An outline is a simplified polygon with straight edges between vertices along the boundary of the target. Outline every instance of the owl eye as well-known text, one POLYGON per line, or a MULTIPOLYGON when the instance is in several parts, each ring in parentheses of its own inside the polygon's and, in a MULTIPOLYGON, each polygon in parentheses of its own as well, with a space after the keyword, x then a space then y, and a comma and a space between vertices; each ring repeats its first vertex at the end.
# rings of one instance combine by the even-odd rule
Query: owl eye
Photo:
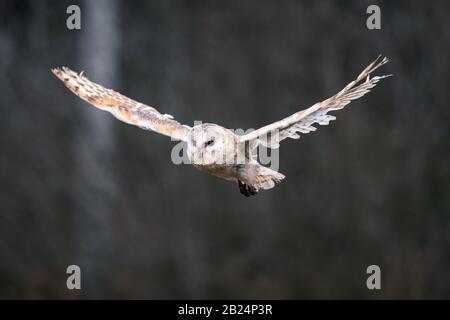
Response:
POLYGON ((214 144, 214 140, 212 139, 208 141, 205 143, 205 146, 210 146, 214 144))

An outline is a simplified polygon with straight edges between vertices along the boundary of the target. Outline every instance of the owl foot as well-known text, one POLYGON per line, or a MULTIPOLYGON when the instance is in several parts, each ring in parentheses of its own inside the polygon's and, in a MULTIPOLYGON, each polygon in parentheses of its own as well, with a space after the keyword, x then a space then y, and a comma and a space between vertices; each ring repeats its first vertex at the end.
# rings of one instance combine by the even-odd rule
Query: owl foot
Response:
POLYGON ((259 192, 258 191, 256 188, 241 182, 242 181, 238 180, 239 189, 242 194, 247 197, 254 195, 255 195, 259 192))

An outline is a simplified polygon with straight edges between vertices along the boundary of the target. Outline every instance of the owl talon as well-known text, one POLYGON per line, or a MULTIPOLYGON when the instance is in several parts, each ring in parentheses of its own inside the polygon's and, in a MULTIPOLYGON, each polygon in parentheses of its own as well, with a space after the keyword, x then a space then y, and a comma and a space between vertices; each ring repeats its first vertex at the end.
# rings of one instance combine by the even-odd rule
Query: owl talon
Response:
POLYGON ((258 194, 258 190, 254 187, 247 185, 247 188, 250 195, 254 195, 258 194))
POLYGON ((246 185, 239 180, 238 181, 239 189, 241 193, 242 194, 247 197, 251 196, 250 195, 247 190, 246 185))
POLYGON ((244 183, 242 183, 239 179, 238 181, 239 189, 241 193, 242 194, 247 197, 249 197, 253 195, 256 195, 258 192, 256 188, 248 185, 244 183))

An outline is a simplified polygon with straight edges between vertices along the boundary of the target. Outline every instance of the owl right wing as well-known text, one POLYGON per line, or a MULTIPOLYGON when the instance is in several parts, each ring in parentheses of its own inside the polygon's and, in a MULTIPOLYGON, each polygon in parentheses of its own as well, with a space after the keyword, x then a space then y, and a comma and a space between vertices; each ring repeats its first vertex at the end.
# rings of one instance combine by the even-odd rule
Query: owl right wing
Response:
POLYGON ((313 124, 326 125, 331 121, 336 119, 336 117, 328 114, 328 112, 342 109, 352 101, 361 97, 367 93, 382 79, 392 75, 387 75, 370 77, 371 73, 389 61, 386 57, 379 61, 379 57, 363 70, 355 80, 351 82, 337 94, 306 109, 300 111, 290 116, 244 135, 240 136, 239 143, 248 143, 251 149, 255 148, 260 144, 266 147, 274 149, 279 147, 279 143, 286 138, 298 139, 300 135, 308 133, 317 129, 313 124))
POLYGON ((191 127, 181 124, 174 120, 172 116, 166 114, 162 114, 154 108, 131 99, 119 93, 95 83, 89 80, 81 74, 78 74, 67 67, 51 69, 52 71, 64 84, 69 90, 82 99, 92 105, 98 108, 109 112, 118 119, 129 124, 135 125, 146 130, 151 130, 170 137, 176 140, 187 141, 191 127))

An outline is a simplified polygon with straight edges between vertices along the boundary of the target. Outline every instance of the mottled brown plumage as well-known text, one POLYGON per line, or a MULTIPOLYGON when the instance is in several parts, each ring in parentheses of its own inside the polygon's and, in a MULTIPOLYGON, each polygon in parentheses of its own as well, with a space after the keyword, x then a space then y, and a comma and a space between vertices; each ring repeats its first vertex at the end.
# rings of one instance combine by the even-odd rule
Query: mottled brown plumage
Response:
POLYGON ((151 130, 170 137, 176 140, 185 140, 191 128, 183 125, 172 119, 172 115, 162 114, 154 108, 131 99, 113 90, 104 87, 89 80, 81 74, 78 74, 67 67, 53 69, 52 71, 58 78, 62 80, 65 86, 75 94, 82 99, 98 108, 109 112, 120 120, 130 124, 136 125, 147 130, 151 130))

